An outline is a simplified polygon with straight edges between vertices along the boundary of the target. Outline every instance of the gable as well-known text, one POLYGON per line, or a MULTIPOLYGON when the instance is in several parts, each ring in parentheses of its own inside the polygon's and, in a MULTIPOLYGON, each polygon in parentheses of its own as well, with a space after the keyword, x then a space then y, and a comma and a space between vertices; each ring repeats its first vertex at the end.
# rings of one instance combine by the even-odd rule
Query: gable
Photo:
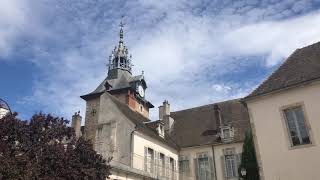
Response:
POLYGON ((258 96, 288 88, 297 86, 298 85, 306 83, 311 81, 320 80, 320 42, 311 45, 297 50, 272 74, 260 85, 249 95, 244 99, 246 99, 258 96))

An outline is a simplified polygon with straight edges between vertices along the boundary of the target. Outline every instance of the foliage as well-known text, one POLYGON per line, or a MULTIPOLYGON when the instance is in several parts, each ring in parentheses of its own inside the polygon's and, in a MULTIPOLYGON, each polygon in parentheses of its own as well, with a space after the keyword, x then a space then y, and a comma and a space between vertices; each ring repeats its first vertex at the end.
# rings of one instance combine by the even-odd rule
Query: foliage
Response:
POLYGON ((91 143, 83 138, 76 138, 73 129, 67 126, 68 122, 65 119, 39 113, 34 115, 30 121, 22 121, 17 118, 17 113, 6 116, 0 120, 0 179, 26 179, 30 180, 34 179, 47 180, 51 179, 62 180, 66 179, 71 180, 82 179, 91 180, 105 180, 110 174, 110 167, 109 163, 111 158, 106 160, 100 155, 95 152, 91 143))
POLYGON ((241 159, 241 163, 239 167, 239 175, 241 176, 241 170, 242 168, 246 169, 247 172, 245 177, 242 177, 245 180, 259 180, 259 170, 255 152, 255 149, 253 139, 251 132, 247 132, 245 136, 245 138, 243 146, 243 151, 241 159))

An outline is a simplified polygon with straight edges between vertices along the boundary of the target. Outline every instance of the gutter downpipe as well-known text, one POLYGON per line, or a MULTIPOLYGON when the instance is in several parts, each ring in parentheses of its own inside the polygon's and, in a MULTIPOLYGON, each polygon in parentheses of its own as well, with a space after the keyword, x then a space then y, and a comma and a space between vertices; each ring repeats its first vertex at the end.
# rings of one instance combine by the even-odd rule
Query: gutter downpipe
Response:
POLYGON ((214 145, 212 145, 212 149, 213 159, 214 170, 214 174, 215 180, 217 180, 217 176, 216 165, 215 156, 214 145))

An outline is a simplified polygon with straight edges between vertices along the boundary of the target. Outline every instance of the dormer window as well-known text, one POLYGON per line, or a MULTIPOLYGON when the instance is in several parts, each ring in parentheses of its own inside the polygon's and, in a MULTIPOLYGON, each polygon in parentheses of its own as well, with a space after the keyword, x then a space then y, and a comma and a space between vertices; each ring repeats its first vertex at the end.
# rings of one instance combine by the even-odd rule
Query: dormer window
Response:
POLYGON ((159 123, 158 126, 157 130, 158 128, 158 132, 159 136, 164 138, 164 126, 163 125, 159 123))
POLYGON ((225 127, 221 127, 221 137, 224 142, 232 141, 234 136, 234 131, 233 127, 227 126, 223 126, 225 127))

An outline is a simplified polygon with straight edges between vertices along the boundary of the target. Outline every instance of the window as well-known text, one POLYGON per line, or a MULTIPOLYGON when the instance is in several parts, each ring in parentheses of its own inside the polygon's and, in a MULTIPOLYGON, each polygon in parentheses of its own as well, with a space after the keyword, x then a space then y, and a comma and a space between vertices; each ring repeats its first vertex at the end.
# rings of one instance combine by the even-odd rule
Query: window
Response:
POLYGON ((228 128, 224 129, 223 130, 223 134, 224 138, 230 138, 230 129, 228 128))
POLYGON ((237 166, 236 159, 235 155, 226 155, 225 158, 226 177, 229 178, 237 177, 237 166))
POLYGON ((159 122, 158 128, 158 132, 159 136, 164 137, 164 129, 163 124, 162 126, 159 122))
POLYGON ((160 177, 165 177, 165 155, 161 153, 160 154, 160 158, 159 167, 159 171, 160 177))
POLYGON ((311 144, 310 137, 309 139, 309 134, 308 130, 306 126, 305 119, 302 107, 300 106, 296 107, 290 108, 289 109, 285 109, 284 112, 285 117, 288 130, 289 136, 291 139, 292 146, 295 146, 307 144, 311 144))
POLYGON ((154 153, 153 149, 149 148, 146 148, 145 146, 145 163, 144 161, 145 165, 144 163, 145 167, 145 171, 150 172, 148 173, 153 173, 154 171, 154 153))
POLYGON ((234 136, 234 131, 232 127, 228 126, 223 126, 225 127, 221 127, 221 134, 222 134, 221 136, 223 141, 225 142, 232 141, 234 136))
POLYGON ((170 162, 168 163, 170 163, 169 168, 170 173, 169 178, 172 179, 176 179, 174 178, 175 176, 175 171, 174 173, 175 167, 175 160, 172 158, 170 158, 170 162))
POLYGON ((227 148, 223 150, 224 155, 223 158, 225 170, 225 175, 227 179, 232 178, 238 177, 238 168, 241 162, 241 154, 236 154, 235 149, 235 148, 227 148))
POLYGON ((184 176, 188 176, 190 172, 189 165, 189 159, 187 157, 183 156, 181 156, 179 162, 179 168, 180 174, 182 174, 184 176))
POLYGON ((198 156, 198 174, 199 180, 208 180, 210 178, 209 173, 210 173, 209 168, 209 160, 207 155, 206 154, 202 154, 198 156))

